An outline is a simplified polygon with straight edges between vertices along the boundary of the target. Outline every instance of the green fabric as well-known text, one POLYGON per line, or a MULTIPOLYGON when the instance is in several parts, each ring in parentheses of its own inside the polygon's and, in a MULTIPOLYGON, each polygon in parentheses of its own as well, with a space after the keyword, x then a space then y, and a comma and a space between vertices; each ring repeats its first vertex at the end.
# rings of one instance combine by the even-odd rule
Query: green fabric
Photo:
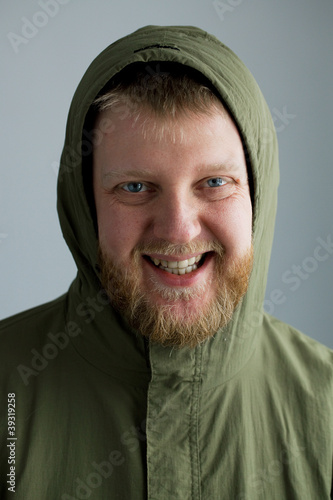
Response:
POLYGON ((274 127, 268 108, 254 79, 237 56, 214 37, 194 27, 166 27, 148 26, 114 43, 99 55, 87 70, 74 96, 69 115, 58 185, 58 211, 64 237, 78 266, 78 274, 68 293, 56 300, 1 322, 2 417, 1 422, 1 499, 10 499, 14 494, 8 491, 9 455, 6 406, 8 393, 16 393, 16 498, 24 500, 91 499, 172 500, 241 500, 276 499, 323 500, 331 498, 333 445, 332 368, 332 351, 265 313, 262 308, 273 236, 278 184, 278 154, 274 127), (154 69, 156 61, 175 61, 197 69, 211 81, 232 114, 241 134, 254 181, 254 269, 247 294, 235 312, 231 323, 201 347, 177 350, 149 344, 130 330, 109 305, 101 292, 96 265, 97 242, 91 212, 84 193, 80 152, 84 120, 92 100, 109 79, 127 65, 137 61, 148 62, 154 69))

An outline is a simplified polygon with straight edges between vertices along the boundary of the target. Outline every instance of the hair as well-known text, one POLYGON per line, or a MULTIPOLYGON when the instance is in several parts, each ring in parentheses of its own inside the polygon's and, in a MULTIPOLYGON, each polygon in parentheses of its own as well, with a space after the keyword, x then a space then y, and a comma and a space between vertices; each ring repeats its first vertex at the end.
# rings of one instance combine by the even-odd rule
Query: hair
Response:
POLYGON ((155 63, 134 63, 129 65, 108 82, 93 102, 92 107, 96 114, 111 108, 115 113, 124 113, 138 119, 142 114, 147 112, 157 118, 170 118, 175 119, 188 114, 211 114, 224 111, 224 107, 216 91, 210 82, 198 71, 190 67, 174 62, 157 62, 155 63))

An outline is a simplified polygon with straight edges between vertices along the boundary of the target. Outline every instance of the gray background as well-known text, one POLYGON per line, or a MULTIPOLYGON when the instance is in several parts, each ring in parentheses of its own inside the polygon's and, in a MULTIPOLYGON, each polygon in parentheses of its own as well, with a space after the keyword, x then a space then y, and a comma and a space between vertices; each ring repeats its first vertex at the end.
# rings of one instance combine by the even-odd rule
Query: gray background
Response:
POLYGON ((174 25, 182 24, 199 26, 215 35, 237 53, 253 73, 267 100, 276 124, 280 148, 281 177, 277 223, 265 305, 267 311, 298 328, 310 336, 333 348, 332 328, 333 318, 332 290, 333 274, 333 253, 320 262, 314 258, 314 251, 318 244, 317 238, 328 239, 333 236, 332 213, 332 194, 333 182, 331 149, 333 140, 332 77, 333 59, 332 40, 333 2, 329 0, 229 0, 217 2, 210 0, 139 0, 106 1, 53 0, 53 14, 46 14, 41 5, 43 1, 12 0, 2 4, 0 41, 2 65, 1 94, 2 133, 0 137, 2 158, 0 193, 1 318, 52 299, 66 291, 75 274, 74 262, 62 238, 56 212, 56 175, 63 142, 67 113, 72 96, 81 77, 92 59, 111 42, 147 24, 174 25), (294 274, 294 266, 302 267, 297 289, 283 280, 284 273, 294 274), (23 31, 26 43, 19 39, 15 50, 9 37, 21 36, 27 20, 39 25, 36 31, 23 31))

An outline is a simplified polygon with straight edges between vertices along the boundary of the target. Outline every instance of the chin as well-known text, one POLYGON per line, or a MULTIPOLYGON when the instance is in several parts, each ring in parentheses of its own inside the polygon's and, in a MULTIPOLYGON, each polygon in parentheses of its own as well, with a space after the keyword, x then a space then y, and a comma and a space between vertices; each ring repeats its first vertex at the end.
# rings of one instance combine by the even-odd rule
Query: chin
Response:
POLYGON ((116 266, 105 257, 100 259, 101 265, 101 282, 110 297, 110 301, 114 308, 123 315, 130 325, 140 334, 149 338, 151 342, 158 343, 163 345, 183 347, 193 347, 212 337, 218 330, 226 326, 231 319, 235 308, 247 290, 248 281, 252 267, 253 255, 250 251, 246 256, 234 262, 232 266, 224 265, 223 259, 216 267, 216 273, 207 272, 203 280, 204 269, 195 271, 196 276, 190 277, 187 284, 192 286, 184 286, 179 277, 169 278, 151 273, 147 280, 147 274, 130 272, 128 268, 116 266))

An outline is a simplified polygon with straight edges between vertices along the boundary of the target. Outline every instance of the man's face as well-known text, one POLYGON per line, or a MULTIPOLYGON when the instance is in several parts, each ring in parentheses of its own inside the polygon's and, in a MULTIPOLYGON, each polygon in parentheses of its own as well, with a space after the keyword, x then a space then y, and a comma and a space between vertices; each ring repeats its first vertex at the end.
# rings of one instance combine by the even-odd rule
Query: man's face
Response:
POLYGON ((252 211, 245 158, 240 137, 234 123, 226 113, 216 112, 211 115, 187 115, 177 120, 167 119, 163 121, 146 114, 136 121, 131 117, 121 119, 110 111, 104 111, 97 119, 96 128, 104 128, 103 136, 94 150, 93 179, 99 236, 102 283, 109 293, 113 305, 142 333, 163 344, 195 345, 213 334, 230 320, 234 309, 246 290, 252 264, 252 211), (109 131, 101 126, 108 120, 113 124, 109 131))

